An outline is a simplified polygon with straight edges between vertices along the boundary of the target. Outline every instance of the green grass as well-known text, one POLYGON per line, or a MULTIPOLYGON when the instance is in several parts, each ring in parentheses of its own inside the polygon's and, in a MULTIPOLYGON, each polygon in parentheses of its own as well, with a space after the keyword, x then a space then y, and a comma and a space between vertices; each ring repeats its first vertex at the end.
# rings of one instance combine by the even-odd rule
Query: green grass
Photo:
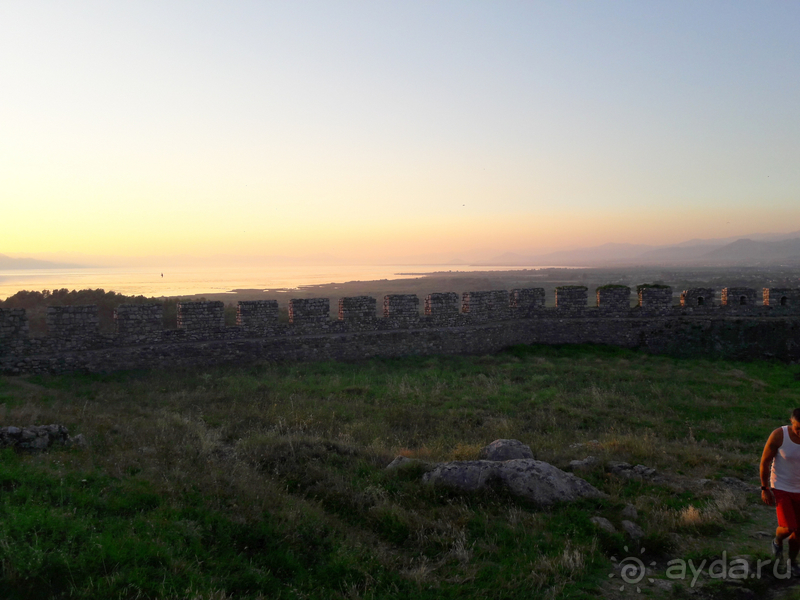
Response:
POLYGON ((606 593, 610 561, 633 542, 594 528, 589 519, 600 514, 619 526, 625 503, 636 505, 648 555, 662 562, 669 557, 759 551, 748 531, 762 523, 754 499, 695 484, 698 479, 731 476, 752 480, 765 439, 800 403, 799 369, 795 365, 676 359, 601 347, 517 347, 496 355, 472 357, 419 357, 351 363, 265 364, 255 366, 50 377, 0 378, 0 419, 3 425, 62 423, 89 439, 88 449, 55 449, 43 454, 0 454, 0 598, 593 598, 606 593), (388 472, 383 469, 398 453, 431 461, 476 458, 479 448, 497 438, 517 438, 530 445, 536 457, 566 469, 570 460, 594 455, 601 463, 580 475, 608 494, 607 498, 544 509, 494 490, 471 495, 422 485, 420 466, 388 472), (610 459, 655 467, 668 480, 658 483, 619 479, 602 467, 610 459))

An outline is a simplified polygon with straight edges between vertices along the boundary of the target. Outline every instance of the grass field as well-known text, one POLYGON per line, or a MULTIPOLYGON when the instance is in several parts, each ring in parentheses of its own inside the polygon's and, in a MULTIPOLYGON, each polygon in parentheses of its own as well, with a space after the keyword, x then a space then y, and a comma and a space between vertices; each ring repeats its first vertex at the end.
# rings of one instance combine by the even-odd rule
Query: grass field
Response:
MULTIPOLYGON (((613 558, 644 548, 643 558, 657 563, 654 577, 662 577, 666 560, 677 557, 713 558, 722 554, 767 558, 768 539, 758 534, 774 526, 774 513, 757 503, 757 497, 714 483, 729 475, 756 484, 757 464, 765 439, 800 403, 800 366, 677 359, 597 347, 516 347, 496 355, 469 357, 418 357, 350 363, 269 364, 185 371, 128 372, 110 375, 0 378, 1 425, 63 424, 87 438, 89 446, 27 455, 4 450, 0 462, 0 598, 216 598, 555 598, 636 597, 609 582, 613 558), (536 458, 567 469, 570 460, 596 456, 598 464, 579 474, 607 494, 608 498, 542 509, 499 492, 461 493, 421 484, 422 466, 386 472, 383 468, 398 454, 434 461, 477 458, 478 449, 497 438, 516 438, 531 446, 536 458), (589 518, 603 515, 618 527, 627 503, 635 505, 645 537, 637 542, 595 528, 589 518), (654 467, 663 478, 657 482, 622 479, 604 467, 609 459, 654 467)), ((705 596, 732 597, 724 582, 706 581, 705 596)), ((688 595, 688 581, 666 593, 648 585, 644 595, 688 595)), ((744 584, 760 594, 776 582, 758 579, 744 584)))

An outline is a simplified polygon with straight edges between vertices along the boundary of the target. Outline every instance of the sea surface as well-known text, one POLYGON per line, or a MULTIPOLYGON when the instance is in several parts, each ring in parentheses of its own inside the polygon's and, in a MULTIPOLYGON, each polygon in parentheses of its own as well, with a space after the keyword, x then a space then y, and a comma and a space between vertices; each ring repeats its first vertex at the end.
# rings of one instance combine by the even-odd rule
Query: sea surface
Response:
POLYGON ((500 271, 544 268, 540 267, 488 267, 441 265, 401 265, 379 266, 372 265, 334 266, 291 266, 183 268, 162 272, 152 268, 87 268, 14 270, 0 271, 0 301, 22 290, 36 291, 60 289, 102 289, 126 295, 171 296, 233 292, 237 290, 292 289, 318 284, 405 278, 427 273, 454 271, 500 271))

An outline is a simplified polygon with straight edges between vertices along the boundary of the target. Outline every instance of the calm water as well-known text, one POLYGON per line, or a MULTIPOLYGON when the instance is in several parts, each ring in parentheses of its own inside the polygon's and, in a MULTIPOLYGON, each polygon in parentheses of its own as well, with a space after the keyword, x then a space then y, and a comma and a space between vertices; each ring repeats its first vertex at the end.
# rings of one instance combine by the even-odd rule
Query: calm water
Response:
POLYGON ((20 290, 69 289, 102 289, 127 295, 170 296, 197 294, 223 293, 238 289, 259 289, 296 288, 308 285, 355 281, 364 281, 410 277, 401 273, 427 273, 452 270, 468 271, 515 270, 541 268, 537 267, 484 267, 441 265, 426 265, 356 266, 302 266, 226 268, 221 267, 168 270, 163 273, 153 268, 106 268, 0 271, 0 299, 4 299, 20 290))

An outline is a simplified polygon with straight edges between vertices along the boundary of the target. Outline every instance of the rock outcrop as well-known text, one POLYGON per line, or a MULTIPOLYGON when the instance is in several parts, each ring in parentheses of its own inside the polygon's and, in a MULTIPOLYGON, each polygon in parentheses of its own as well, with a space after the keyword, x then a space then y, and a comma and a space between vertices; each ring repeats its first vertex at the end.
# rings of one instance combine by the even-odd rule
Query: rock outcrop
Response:
POLYGON ((496 461, 503 461, 517 459, 533 459, 534 457, 530 447, 515 439, 498 439, 481 449, 478 456, 479 460, 496 461))
POLYGON ((69 436, 67 428, 62 425, 53 424, 41 426, 19 427, 11 426, 0 428, 0 447, 11 447, 23 450, 45 450, 54 444, 75 445, 79 446, 86 445, 83 436, 79 435, 74 438, 69 436))
POLYGON ((607 519, 603 517, 599 516, 595 516, 590 519, 592 523, 601 529, 609 533, 615 533, 616 530, 612 523, 607 519))
POLYGON ((636 480, 652 480, 658 477, 656 469, 640 464, 633 466, 625 462, 619 462, 609 461, 607 465, 611 473, 624 478, 636 480))
MULTIPOLYGON (((500 439, 493 442, 479 452, 480 460, 456 461, 434 464, 423 463, 428 470, 422 477, 422 481, 428 484, 436 484, 466 491, 475 491, 492 488, 499 488, 540 505, 548 505, 558 502, 599 497, 603 494, 586 481, 545 462, 534 459, 530 447, 517 440, 500 439)), ((386 468, 391 470, 422 462, 398 456, 386 468)))
POLYGON ((570 461, 569 466, 574 470, 588 470, 598 463, 597 459, 593 456, 589 456, 582 460, 574 460, 570 461))
POLYGON ((541 505, 548 505, 563 501, 573 501, 583 498, 596 498, 602 495, 600 491, 584 480, 570 473, 565 472, 548 463, 532 459, 507 460, 496 465, 497 476, 504 486, 513 494, 527 499, 541 505))
POLYGON ((422 478, 423 482, 434 484, 439 484, 467 491, 475 491, 487 488, 499 482, 497 467, 498 462, 484 460, 476 461, 456 461, 437 464, 431 471, 424 474, 422 478))
POLYGON ((631 521, 627 520, 622 520, 621 524, 623 529, 628 536, 635 540, 640 539, 644 537, 644 532, 641 527, 631 521))

